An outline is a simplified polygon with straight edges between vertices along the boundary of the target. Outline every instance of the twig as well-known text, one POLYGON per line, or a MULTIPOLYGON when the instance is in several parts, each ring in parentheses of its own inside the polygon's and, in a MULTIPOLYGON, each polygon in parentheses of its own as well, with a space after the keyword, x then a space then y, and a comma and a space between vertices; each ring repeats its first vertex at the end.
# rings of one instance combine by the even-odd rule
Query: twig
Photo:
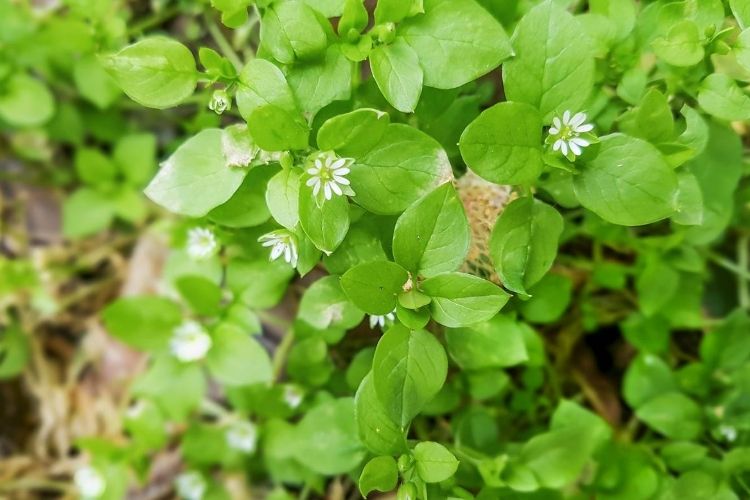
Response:
POLYGON ((222 53, 232 64, 239 73, 242 70, 243 64, 237 53, 226 38, 214 19, 207 13, 205 17, 208 31, 222 53))
POLYGON ((288 329, 284 334, 281 341, 274 352, 272 363, 273 367, 273 381, 279 381, 286 363, 286 359, 290 350, 294 340, 294 336, 291 329, 288 329))

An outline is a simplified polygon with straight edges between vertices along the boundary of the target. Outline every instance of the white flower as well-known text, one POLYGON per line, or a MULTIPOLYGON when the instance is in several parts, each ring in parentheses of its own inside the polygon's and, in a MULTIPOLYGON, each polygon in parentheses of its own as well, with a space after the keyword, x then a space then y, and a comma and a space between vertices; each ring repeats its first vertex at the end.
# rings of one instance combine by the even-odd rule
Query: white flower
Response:
POLYGON ((257 430, 254 424, 248 421, 237 421, 230 425, 225 434, 226 441, 229 447, 245 453, 251 453, 255 451, 257 439, 257 430))
POLYGON ((326 201, 330 200, 334 194, 340 196, 344 194, 341 186, 349 186, 350 183, 346 176, 351 170, 347 167, 353 160, 345 158, 338 158, 332 154, 324 154, 315 159, 313 167, 306 170, 311 177, 305 185, 313 187, 313 196, 317 196, 322 187, 326 201))
POLYGON ((376 325, 379 325, 381 329, 385 327, 386 320, 391 321, 395 321, 395 316, 393 311, 384 315, 369 315, 369 324, 371 329, 374 329, 376 325))
POLYGON ((86 466, 76 471, 74 478, 74 482, 82 498, 87 499, 94 499, 100 497, 104 492, 106 488, 106 483, 104 478, 100 472, 91 466, 86 466))
POLYGON ((291 385, 287 385, 284 389, 283 398, 286 403, 290 408, 295 409, 301 404, 303 398, 303 394, 295 387, 291 385))
POLYGON ((738 436, 738 433, 735 427, 727 425, 721 425, 719 428, 719 432, 728 442, 732 442, 736 440, 738 436))
POLYGON ((203 260, 215 254, 218 248, 218 244, 215 235, 210 229, 199 227, 189 230, 187 237, 187 252, 190 257, 195 260, 203 260))
POLYGON ((298 257, 296 238, 289 230, 282 229, 265 234, 257 240, 262 243, 262 247, 271 247, 270 260, 275 260, 283 255, 285 261, 293 267, 297 267, 298 257))
POLYGON ((190 471, 180 474, 175 481, 175 485, 178 495, 185 500, 201 500, 203 497, 207 488, 205 480, 201 474, 195 471, 190 471))
POLYGON ((210 348, 212 344, 211 338, 200 324, 194 321, 185 321, 173 331, 172 337, 170 341, 170 349, 173 355, 179 360, 183 362, 189 362, 202 359, 210 348))
POLYGON ((586 113, 580 112, 571 117, 571 112, 566 110, 563 114, 562 120, 558 117, 553 118, 553 125, 549 130, 550 139, 554 140, 553 147, 553 151, 561 151, 564 156, 568 156, 569 150, 573 157, 582 155, 582 148, 586 147, 590 145, 589 141, 580 137, 581 134, 589 132, 593 130, 593 125, 585 122, 587 118, 586 113))

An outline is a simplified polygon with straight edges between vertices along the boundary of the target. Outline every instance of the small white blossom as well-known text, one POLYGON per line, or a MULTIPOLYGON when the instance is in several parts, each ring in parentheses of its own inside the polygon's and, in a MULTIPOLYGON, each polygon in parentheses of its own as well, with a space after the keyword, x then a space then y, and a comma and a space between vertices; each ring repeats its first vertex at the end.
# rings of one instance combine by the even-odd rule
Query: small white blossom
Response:
POLYGON ((202 326, 198 323, 194 321, 185 321, 173 331, 172 337, 170 341, 170 349, 173 355, 179 360, 183 362, 189 362, 202 359, 206 355, 212 344, 211 338, 202 326))
POLYGON ((738 436, 738 433, 735 427, 727 425, 721 425, 719 428, 719 432, 728 442, 732 442, 736 440, 738 436))
POLYGON ((203 497, 207 488, 206 482, 202 475, 195 471, 191 471, 180 474, 176 479, 175 484, 176 490, 179 497, 185 500, 201 500, 203 497))
POLYGON ((102 474, 96 469, 90 466, 86 466, 76 471, 74 478, 74 482, 82 498, 87 499, 95 499, 101 496, 104 492, 106 488, 106 483, 102 474))
POLYGON ((293 267, 297 267, 298 257, 296 238, 292 232, 282 229, 265 234, 257 240, 261 243, 263 247, 271 247, 270 260, 275 260, 283 255, 285 261, 293 267))
POLYGON ((187 237, 187 252, 190 257, 195 260, 203 260, 215 254, 218 248, 218 243, 214 234, 210 229, 199 227, 189 230, 187 237))
POLYGON ((230 425, 225 434, 226 441, 229 447, 244 453, 250 453, 255 452, 257 440, 257 430, 255 425, 248 421, 237 421, 230 425))
POLYGON ((349 166, 353 160, 345 158, 338 158, 332 154, 324 154, 315 159, 313 167, 306 170, 311 177, 305 185, 313 187, 313 196, 317 196, 322 189, 326 200, 330 200, 334 194, 340 196, 344 194, 341 186, 350 186, 350 181, 345 177, 350 171, 349 166))
POLYGON ((589 123, 584 123, 588 117, 585 113, 580 112, 571 117, 571 111, 565 111, 562 116, 562 120, 558 117, 553 118, 553 125, 549 130, 550 137, 553 141, 553 151, 561 151, 563 155, 567 157, 569 152, 575 157, 582 154, 582 149, 590 145, 590 141, 580 137, 581 134, 593 131, 593 125, 589 123))
POLYGON ((295 387, 291 385, 287 385, 284 389, 283 398, 285 402, 290 408, 295 409, 300 405, 303 399, 303 394, 295 387))
POLYGON ((386 321, 395 321, 395 316, 393 312, 391 312, 384 315, 369 315, 369 325, 372 330, 376 326, 380 326, 381 329, 385 327, 386 321))

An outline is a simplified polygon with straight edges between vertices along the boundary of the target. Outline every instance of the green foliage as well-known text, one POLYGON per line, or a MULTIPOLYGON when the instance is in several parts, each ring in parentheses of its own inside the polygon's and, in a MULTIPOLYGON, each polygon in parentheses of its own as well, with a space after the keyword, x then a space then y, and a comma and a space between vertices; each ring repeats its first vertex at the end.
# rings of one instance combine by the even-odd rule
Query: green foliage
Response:
MULTIPOLYGON (((398 499, 478 498, 730 499, 747 497, 750 376, 748 261, 748 120, 750 116, 750 7, 746 1, 516 0, 216 0, 135 6, 117 3, 75 1, 47 7, 0 1, 0 126, 14 164, 33 165, 31 179, 62 191, 61 232, 77 250, 83 239, 130 249, 144 232, 171 247, 154 294, 115 299, 99 315, 108 334, 144 354, 143 372, 122 391, 132 402, 110 435, 79 443, 106 487, 90 496, 76 480, 82 498, 121 498, 150 474, 165 450, 178 450, 186 473, 175 482, 178 497, 217 499, 249 493, 284 499, 395 492, 398 499)), ((80 283, 92 278, 71 261, 50 270, 38 255, 15 259, 21 241, 10 230, 0 263, 0 378, 36 377, 39 327, 57 310, 48 281, 68 272, 80 283)), ((62 297, 60 311, 78 312, 62 297)))

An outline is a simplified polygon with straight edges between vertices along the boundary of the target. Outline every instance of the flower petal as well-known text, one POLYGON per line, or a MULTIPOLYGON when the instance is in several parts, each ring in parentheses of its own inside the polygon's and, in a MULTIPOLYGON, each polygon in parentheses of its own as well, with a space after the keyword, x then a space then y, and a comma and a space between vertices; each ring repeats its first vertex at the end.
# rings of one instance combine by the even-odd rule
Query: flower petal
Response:
POLYGON ((313 190, 313 195, 314 197, 317 196, 320 191, 321 185, 320 179, 316 179, 319 181, 315 183, 313 190))
POLYGON ((555 127, 551 127, 549 130, 549 134, 554 136, 555 135, 559 134, 560 131, 559 128, 555 127))
POLYGON ((347 179, 346 178, 335 175, 334 174, 333 180, 339 184, 344 185, 350 185, 350 181, 347 179))
POLYGON ((570 142, 575 144, 581 147, 586 147, 590 145, 590 142, 584 139, 580 138, 576 137, 578 138, 572 138, 570 142))
POLYGON ((560 147, 563 155, 567 155, 568 151, 568 143, 565 141, 560 141, 561 143, 560 147))
POLYGON ((307 180, 306 185, 308 186, 312 186, 320 182, 320 179, 317 177, 311 177, 311 178, 307 180))
POLYGON ((582 152, 579 146, 572 141, 570 141, 569 144, 570 149, 575 156, 579 156, 582 152))
POLYGON ((341 189, 336 182, 330 181, 329 184, 334 193, 335 193, 340 196, 340 195, 344 194, 343 193, 341 189))
POLYGON ((553 124, 554 128, 558 129, 558 130, 562 128, 562 124, 559 118, 558 117, 554 117, 553 120, 553 124))
POLYGON ((553 149, 555 151, 559 151, 561 147, 561 146, 564 142, 561 138, 554 142, 553 149))
POLYGON ((584 123, 587 117, 585 113, 581 112, 580 112, 573 116, 573 117, 570 122, 571 127, 575 128, 576 127, 584 123))
POLYGON ((282 243, 278 243, 280 244, 275 245, 272 250, 270 256, 271 260, 276 260, 284 251, 285 247, 282 243))
POLYGON ((563 124, 568 125, 570 124, 571 114, 572 113, 568 110, 564 111, 562 122, 563 120, 563 124))
POLYGON ((332 197, 330 182, 327 182, 324 187, 324 192, 325 198, 326 200, 330 200, 332 197))
POLYGON ((340 168, 344 166, 346 164, 346 160, 343 158, 339 158, 331 163, 330 167, 335 170, 340 168))
POLYGON ((594 128, 593 124, 584 124, 576 127, 575 127, 574 131, 580 133, 590 132, 594 128))

